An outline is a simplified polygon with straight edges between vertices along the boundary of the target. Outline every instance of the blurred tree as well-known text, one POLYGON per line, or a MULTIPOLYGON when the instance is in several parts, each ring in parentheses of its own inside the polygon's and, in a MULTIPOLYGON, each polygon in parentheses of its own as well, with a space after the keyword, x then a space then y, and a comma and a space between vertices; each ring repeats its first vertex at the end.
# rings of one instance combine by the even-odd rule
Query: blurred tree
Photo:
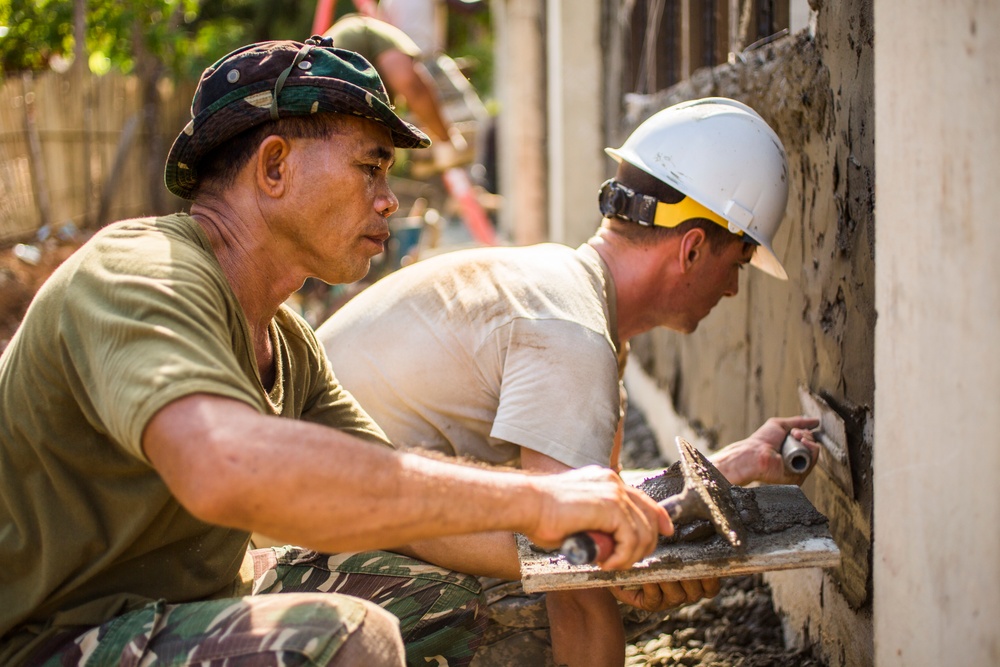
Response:
MULTIPOLYGON (((85 109, 89 108, 91 89, 83 72, 101 75, 113 70, 137 77, 142 101, 137 132, 122 135, 142 145, 148 160, 148 199, 155 210, 166 210, 165 193, 160 175, 169 140, 160 130, 161 102, 158 83, 165 78, 196 80, 207 66, 235 48, 256 41, 287 38, 304 39, 308 34, 315 0, 0 0, 0 77, 21 76, 31 77, 36 72, 52 69, 63 72, 75 69, 74 81, 80 86, 79 96, 85 109)), ((85 153, 89 136, 84 126, 85 153)), ((95 218, 102 218, 100 207, 95 218)))
POLYGON ((90 71, 100 74, 112 69, 131 74, 142 67, 138 60, 149 57, 160 65, 163 73, 181 77, 197 76, 209 64, 234 48, 253 41, 290 38, 303 39, 310 29, 314 0, 75 0, 0 0, 0 70, 4 75, 27 70, 64 69, 75 59, 86 56, 90 71), (86 44, 80 45, 74 33, 74 22, 82 11, 86 44))
MULTIPOLYGON (((271 39, 304 39, 309 35, 317 0, 0 0, 0 76, 51 68, 66 70, 75 62, 79 68, 85 59, 88 68, 97 75, 113 70, 129 74, 145 68, 140 59, 151 59, 162 74, 183 78, 197 77, 208 64, 243 44, 271 39), (79 34, 86 35, 81 45, 79 34)), ((489 13, 484 2, 449 0, 447 51, 455 57, 468 57, 479 63, 472 80, 479 90, 489 90, 492 62, 489 13)), ((337 0, 336 16, 354 10, 353 0, 337 0)))
MULTIPOLYGON (((48 70, 88 72, 99 75, 112 71, 135 75, 141 86, 142 108, 137 141, 149 142, 150 173, 154 175, 167 148, 158 134, 160 110, 158 83, 165 77, 183 80, 197 79, 205 68, 229 52, 248 43, 273 39, 304 39, 310 35, 317 0, 0 0, 0 78, 48 70)), ((491 89, 492 61, 489 14, 483 1, 452 0, 448 26, 448 52, 455 57, 466 57, 476 64, 469 70, 473 84, 482 95, 491 89)), ((149 185, 150 199, 159 211, 164 196, 162 182, 151 176, 149 185)), ((354 0, 337 0, 337 14, 354 10, 354 0)), ((83 85, 84 104, 90 88, 83 85)), ((86 77, 74 76, 81 83, 86 77)))
POLYGON ((461 63, 467 64, 465 71, 473 87, 484 99, 491 96, 493 84, 493 47, 492 28, 487 3, 479 0, 449 0, 447 4, 450 10, 447 23, 446 52, 461 63))

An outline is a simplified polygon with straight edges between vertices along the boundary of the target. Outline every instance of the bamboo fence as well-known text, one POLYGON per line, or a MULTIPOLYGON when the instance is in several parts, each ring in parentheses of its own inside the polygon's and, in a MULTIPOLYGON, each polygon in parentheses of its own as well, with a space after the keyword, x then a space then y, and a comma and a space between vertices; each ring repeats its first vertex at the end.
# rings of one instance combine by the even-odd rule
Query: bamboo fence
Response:
POLYGON ((166 213, 182 209, 186 203, 170 195, 162 184, 162 165, 174 137, 187 121, 195 83, 161 80, 156 89, 155 112, 151 117, 149 104, 144 104, 141 83, 136 77, 112 74, 100 76, 49 73, 13 75, 0 82, 0 248, 38 237, 39 231, 52 233, 69 224, 78 229, 96 228, 117 219, 166 213), (156 122, 150 130, 148 119, 155 116, 156 122))

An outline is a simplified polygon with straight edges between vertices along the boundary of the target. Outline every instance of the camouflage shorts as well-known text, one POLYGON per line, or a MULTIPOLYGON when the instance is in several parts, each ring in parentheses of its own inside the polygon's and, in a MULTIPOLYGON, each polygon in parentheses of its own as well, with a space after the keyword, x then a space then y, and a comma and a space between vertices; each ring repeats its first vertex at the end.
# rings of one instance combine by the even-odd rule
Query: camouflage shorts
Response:
POLYGON ((487 618, 478 579, 393 553, 381 551, 326 555, 293 547, 253 550, 255 576, 252 596, 176 604, 158 602, 125 614, 78 636, 75 630, 55 653, 48 652, 43 665, 208 665, 214 667, 238 665, 327 665, 361 622, 365 612, 357 598, 371 601, 398 617, 408 666, 468 666, 481 640, 487 618))

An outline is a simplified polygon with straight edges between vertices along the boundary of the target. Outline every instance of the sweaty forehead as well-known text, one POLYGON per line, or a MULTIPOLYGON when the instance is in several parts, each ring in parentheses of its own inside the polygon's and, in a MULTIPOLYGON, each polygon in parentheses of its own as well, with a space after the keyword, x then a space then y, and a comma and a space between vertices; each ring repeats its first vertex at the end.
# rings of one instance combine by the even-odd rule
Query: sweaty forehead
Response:
POLYGON ((392 136, 390 130, 384 126, 371 120, 362 117, 346 114, 337 114, 337 121, 340 127, 343 132, 368 137, 374 142, 385 145, 389 147, 393 147, 392 136))
POLYGON ((380 124, 364 118, 344 115, 341 126, 342 134, 350 138, 358 147, 359 151, 366 156, 384 161, 393 159, 395 150, 390 131, 380 124))

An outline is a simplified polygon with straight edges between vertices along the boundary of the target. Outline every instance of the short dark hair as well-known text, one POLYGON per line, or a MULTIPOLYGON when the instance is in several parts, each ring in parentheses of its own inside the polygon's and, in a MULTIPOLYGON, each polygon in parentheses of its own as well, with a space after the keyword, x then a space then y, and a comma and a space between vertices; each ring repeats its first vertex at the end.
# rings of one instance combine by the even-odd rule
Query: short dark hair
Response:
POLYGON ((334 113, 316 113, 318 114, 285 117, 275 121, 269 121, 256 125, 215 147, 196 165, 199 181, 196 193, 221 191, 231 186, 240 170, 245 166, 265 138, 272 135, 278 135, 290 139, 318 139, 325 140, 335 135, 343 126, 342 115, 334 113))
MULTIPOLYGON (((664 238, 683 235, 693 228, 703 229, 713 254, 720 252, 731 242, 741 240, 739 236, 733 234, 716 222, 703 218, 694 218, 686 221, 675 227, 644 226, 637 223, 616 218, 605 218, 602 225, 614 231, 634 243, 641 245, 654 245, 664 238)), ((619 165, 614 179, 638 193, 651 196, 667 204, 679 203, 686 195, 652 175, 623 160, 619 165)))

